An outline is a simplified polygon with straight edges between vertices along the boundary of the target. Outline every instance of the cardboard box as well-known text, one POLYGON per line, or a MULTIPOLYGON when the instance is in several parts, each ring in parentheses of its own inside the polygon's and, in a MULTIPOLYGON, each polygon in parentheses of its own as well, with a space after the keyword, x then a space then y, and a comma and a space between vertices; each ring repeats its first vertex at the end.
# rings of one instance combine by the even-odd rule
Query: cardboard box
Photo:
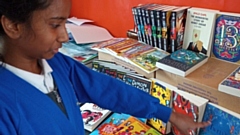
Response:
POLYGON ((151 73, 147 73, 141 69, 129 63, 118 58, 106 53, 102 52, 99 51, 98 54, 98 58, 99 60, 103 60, 108 61, 115 62, 120 65, 124 66, 137 72, 138 73, 143 75, 147 78, 154 78, 155 76, 156 71, 155 71, 151 73))
POLYGON ((175 86, 182 90, 187 91, 206 98, 210 100, 210 102, 212 102, 229 109, 240 114, 240 98, 236 96, 234 96, 218 91, 218 86, 221 81, 226 77, 235 69, 239 66, 239 65, 223 61, 213 58, 209 58, 208 62, 187 76, 186 77, 182 77, 165 71, 161 70, 156 71, 156 78, 160 80, 175 86))

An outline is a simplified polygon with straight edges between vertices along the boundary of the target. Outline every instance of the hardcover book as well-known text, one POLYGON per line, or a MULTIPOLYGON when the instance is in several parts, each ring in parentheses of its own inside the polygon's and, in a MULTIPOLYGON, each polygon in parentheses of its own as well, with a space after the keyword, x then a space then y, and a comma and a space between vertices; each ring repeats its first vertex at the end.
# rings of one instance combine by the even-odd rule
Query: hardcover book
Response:
POLYGON ((235 96, 240 97, 240 67, 238 67, 218 85, 218 90, 225 93, 235 96))
POLYGON ((232 111, 213 103, 208 103, 205 110, 203 118, 203 121, 211 121, 211 125, 202 129, 200 129, 199 135, 240 135, 240 114, 238 114, 232 111))
POLYGON ((214 37, 213 48, 212 46, 213 57, 230 62, 237 63, 239 64, 240 62, 240 32, 239 34, 240 28, 240 14, 236 13, 220 12, 217 14, 216 23, 214 37))
MULTIPOLYGON (((208 101, 208 100, 202 97, 195 95, 192 94, 181 90, 174 90, 172 94, 173 94, 172 99, 172 105, 173 111, 180 113, 181 113, 190 117, 196 122, 201 122, 202 120, 206 105, 207 105, 208 101)), ((177 128, 173 125, 172 126, 172 133, 175 135, 182 135, 177 128)), ((197 130, 190 130, 190 134, 195 135, 197 135, 199 131, 199 129, 195 129, 197 130)))
POLYGON ((208 61, 207 60, 210 56, 213 32, 215 19, 217 11, 199 8, 189 8, 187 12, 187 15, 183 46, 182 49, 178 50, 174 52, 169 56, 162 59, 157 62, 156 66, 159 68, 178 75, 182 76, 186 76, 208 61))
MULTIPOLYGON (((157 79, 153 78, 150 79, 153 81, 153 85, 151 91, 151 95, 159 99, 160 103, 160 104, 164 105, 168 107, 171 107, 171 101, 172 91, 177 88, 168 84, 165 83, 157 79)), ((163 134, 168 134, 170 131, 171 126, 170 123, 165 123, 159 119, 155 118, 154 118, 147 120, 147 123, 163 134)))
POLYGON ((101 108, 98 106, 92 103, 84 103, 81 107, 80 105, 80 109, 83 120, 84 125, 84 129, 89 131, 92 132, 111 112, 112 111, 105 109, 101 108))

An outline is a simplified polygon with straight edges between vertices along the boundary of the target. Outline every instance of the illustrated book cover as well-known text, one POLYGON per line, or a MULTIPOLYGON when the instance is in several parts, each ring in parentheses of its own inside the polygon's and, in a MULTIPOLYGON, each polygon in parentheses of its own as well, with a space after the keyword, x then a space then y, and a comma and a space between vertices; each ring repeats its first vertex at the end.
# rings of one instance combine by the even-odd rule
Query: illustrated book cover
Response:
POLYGON ((236 63, 240 63, 240 18, 240 14, 238 13, 219 12, 217 15, 215 28, 214 39, 212 50, 213 55, 212 56, 225 61, 236 63))
MULTIPOLYGON (((153 85, 151 91, 151 95, 154 97, 158 98, 160 102, 160 104, 165 105, 163 106, 171 107, 171 101, 172 91, 177 88, 161 81, 157 79, 153 78, 150 79, 153 81, 153 85)), ((170 123, 165 123, 159 119, 155 118, 154 118, 147 120, 147 123, 163 134, 168 134, 170 131, 171 127, 170 123)))
POLYGON ((215 22, 216 14, 219 11, 205 9, 201 8, 188 8, 187 13, 187 17, 185 27, 183 44, 182 49, 180 49, 174 52, 169 56, 162 59, 157 62, 156 66, 159 68, 178 75, 182 76, 186 76, 197 69, 199 67, 206 63, 208 59, 210 56, 212 42, 213 38, 212 38, 214 26, 215 26, 215 22))
MULTIPOLYGON (((179 90, 174 90, 172 93, 172 105, 173 111, 180 113, 181 113, 190 117, 196 122, 201 122, 202 120, 206 105, 207 105, 208 101, 208 100, 202 97, 195 95, 192 94, 185 91, 179 90)), ((177 128, 173 125, 172 126, 172 130, 171 130, 174 135, 182 135, 177 128)), ((197 135, 199 131, 199 129, 195 129, 197 130, 192 130, 190 131, 192 135, 197 135)))
POLYGON ((95 104, 91 103, 84 103, 81 107, 80 105, 80 109, 83 120, 84 125, 84 129, 90 131, 90 132, 92 131, 105 119, 111 112, 110 110, 104 109, 100 107, 95 104))
MULTIPOLYGON (((131 115, 122 113, 114 113, 106 119, 102 124, 91 133, 89 134, 92 135, 109 135, 116 131, 118 126, 128 119, 131 115)), ((141 122, 145 123, 146 121, 146 119, 142 118, 138 118, 141 122)))
POLYGON ((203 118, 203 121, 211 121, 211 125, 207 127, 200 129, 199 135, 240 135, 240 114, 234 112, 218 105, 217 104, 209 103, 208 103, 205 110, 203 118))
POLYGON ((218 85, 218 90, 225 93, 235 96, 240 97, 240 67, 238 67, 218 85))
POLYGON ((155 48, 155 50, 141 54, 136 56, 131 59, 130 60, 130 61, 132 64, 137 66, 143 70, 148 73, 151 73, 159 69, 156 66, 156 62, 161 59, 169 55, 169 53, 165 51, 158 48, 155 48))

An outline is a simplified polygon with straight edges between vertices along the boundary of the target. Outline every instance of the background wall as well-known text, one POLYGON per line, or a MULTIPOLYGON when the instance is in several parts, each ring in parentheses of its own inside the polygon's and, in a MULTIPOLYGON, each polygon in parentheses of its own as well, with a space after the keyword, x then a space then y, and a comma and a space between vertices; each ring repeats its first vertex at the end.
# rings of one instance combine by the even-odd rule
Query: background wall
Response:
POLYGON ((240 0, 72 0, 72 8, 71 15, 69 16, 74 16, 78 18, 90 19, 94 21, 96 25, 104 27, 115 37, 126 37, 126 31, 133 28, 133 16, 131 10, 132 7, 138 5, 138 4, 153 3, 184 6, 193 6, 205 8, 217 9, 222 11, 235 12, 240 13, 240 0))

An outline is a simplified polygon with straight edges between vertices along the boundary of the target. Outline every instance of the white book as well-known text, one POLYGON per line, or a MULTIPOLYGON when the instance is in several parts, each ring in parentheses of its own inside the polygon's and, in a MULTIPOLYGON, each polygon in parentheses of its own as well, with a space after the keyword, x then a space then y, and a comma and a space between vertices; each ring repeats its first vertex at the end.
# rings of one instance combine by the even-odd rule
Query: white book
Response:
POLYGON ((95 104, 91 103, 84 103, 80 108, 81 113, 83 120, 84 125, 84 129, 89 131, 92 132, 111 112, 112 111, 105 109, 101 108, 95 104))
MULTIPOLYGON (((172 96, 172 105, 173 111, 186 115, 187 115, 193 119, 193 120, 197 122, 201 122, 202 121, 205 109, 208 102, 208 99, 206 99, 202 97, 195 95, 185 91, 177 89, 178 90, 174 90, 172 96)), ((174 134, 183 135, 179 133, 178 129, 173 126, 172 127, 172 131, 174 134)), ((194 135, 196 134, 197 135, 199 131, 199 129, 195 130, 191 130, 190 132, 194 135)))
POLYGON ((240 67, 238 67, 218 85, 218 90, 225 93, 235 96, 240 97, 240 67))
POLYGON ((184 77, 194 71, 205 63, 206 63, 211 53, 211 48, 213 37, 214 30, 215 26, 215 21, 218 10, 214 10, 199 8, 189 8, 187 12, 187 16, 185 28, 183 44, 182 49, 180 49, 172 53, 171 55, 160 60, 156 63, 156 66, 161 69, 184 77))

